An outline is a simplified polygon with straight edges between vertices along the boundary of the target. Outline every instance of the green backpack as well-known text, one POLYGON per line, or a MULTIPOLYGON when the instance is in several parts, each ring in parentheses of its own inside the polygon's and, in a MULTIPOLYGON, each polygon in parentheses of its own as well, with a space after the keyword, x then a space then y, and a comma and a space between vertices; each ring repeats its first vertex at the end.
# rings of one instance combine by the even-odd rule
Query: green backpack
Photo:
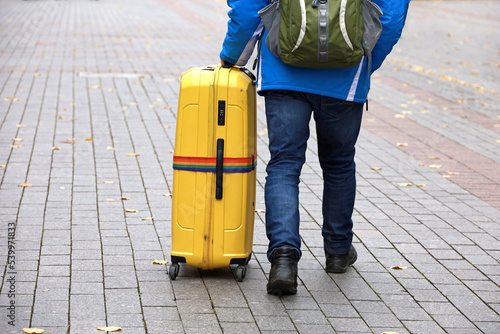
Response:
POLYGON ((383 29, 379 17, 382 13, 379 7, 370 0, 271 0, 271 3, 259 12, 268 34, 265 41, 266 45, 271 52, 282 59, 284 63, 294 66, 312 68, 344 68, 356 66, 365 55, 371 61, 371 51, 375 45, 383 29))

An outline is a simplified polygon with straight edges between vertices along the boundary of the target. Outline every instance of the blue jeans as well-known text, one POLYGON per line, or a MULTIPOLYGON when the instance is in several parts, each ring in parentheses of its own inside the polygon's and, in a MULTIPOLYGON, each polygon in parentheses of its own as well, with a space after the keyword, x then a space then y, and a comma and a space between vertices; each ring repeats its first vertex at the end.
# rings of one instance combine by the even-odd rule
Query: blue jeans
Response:
POLYGON ((363 108, 363 103, 354 103, 314 94, 281 90, 267 91, 265 96, 267 123, 269 135, 269 148, 271 157, 266 169, 267 175, 265 187, 266 217, 266 231, 269 242, 268 255, 269 260, 274 249, 281 247, 293 247, 301 254, 300 248, 301 242, 299 231, 299 179, 304 162, 308 138, 310 133, 309 128, 310 119, 313 112, 316 126, 319 159, 323 174, 324 183, 322 212, 323 216, 323 226, 322 231, 325 251, 330 254, 344 254, 349 252, 351 246, 353 234, 352 230, 353 226, 352 217, 356 191, 355 166, 354 158, 355 146, 360 130, 363 108))

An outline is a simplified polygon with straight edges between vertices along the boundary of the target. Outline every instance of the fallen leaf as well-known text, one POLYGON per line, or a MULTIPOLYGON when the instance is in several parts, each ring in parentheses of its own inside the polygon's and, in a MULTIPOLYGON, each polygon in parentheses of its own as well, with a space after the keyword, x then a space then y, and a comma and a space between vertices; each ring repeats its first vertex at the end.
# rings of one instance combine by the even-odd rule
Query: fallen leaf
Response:
POLYGON ((145 217, 147 218, 142 218, 142 221, 152 220, 155 218, 151 217, 145 217))
POLYGON ((425 184, 415 184, 415 186, 420 187, 424 187, 427 185, 425 184))
POLYGON ((116 182, 114 181, 102 181, 102 183, 107 184, 112 184, 116 182))
POLYGON ((495 129, 496 128, 500 128, 500 124, 494 124, 495 129))
POLYGON ((458 175, 461 173, 458 172, 446 171, 449 175, 458 175))
POLYGON ((448 109, 447 107, 441 107, 440 110, 445 111, 449 110, 448 109))
POLYGON ((452 176, 448 175, 442 175, 443 178, 449 178, 452 176))
POLYGON ((65 187, 63 186, 60 187, 61 190, 65 190, 65 187))
POLYGON ((32 184, 26 183, 22 183, 17 186, 21 187, 32 187, 32 184))
POLYGON ((34 73, 34 76, 37 77, 41 76, 41 73, 34 73))
POLYGON ((18 124, 17 127, 20 128, 24 128, 27 126, 24 124, 18 124))
POLYGON ((255 211, 258 213, 265 213, 266 211, 262 209, 256 209, 255 211))
POLYGON ((425 110, 421 110, 421 113, 425 114, 429 114, 431 112, 429 110, 423 109, 425 110))
POLYGON ((422 166, 420 167, 425 166, 427 165, 423 163, 421 163, 417 166, 422 166))
POLYGON ((496 143, 500 143, 500 139, 496 139, 496 143))
POLYGON ((75 138, 68 138, 64 141, 59 141, 62 143, 67 143, 72 144, 76 143, 77 139, 75 138))
POLYGON ((132 152, 133 153, 128 153, 127 156, 140 156, 141 154, 142 153, 138 153, 132 152))
POLYGON ((408 267, 402 266, 392 266, 391 269, 398 270, 404 270, 408 269, 408 267))
POLYGON ((11 148, 21 148, 24 146, 22 145, 10 145, 11 148))
POLYGON ((398 185, 403 187, 412 186, 415 184, 411 183, 398 183, 398 185))
POLYGON ((164 194, 163 195, 163 196, 172 197, 172 193, 166 193, 164 194))
POLYGON ((174 151, 172 150, 168 153, 174 154, 174 151))
POLYGON ((397 118, 401 119, 407 117, 405 115, 399 114, 395 114, 394 117, 397 118))
MULTIPOLYGON (((166 129, 172 128, 170 127, 172 126, 167 126, 169 125, 163 127, 166 129)), ((500 128, 500 123, 499 126, 500 128)))
POLYGON ((172 107, 170 106, 162 106, 163 109, 172 109, 172 107))
POLYGON ((106 201, 110 202, 114 202, 116 200, 113 198, 107 198, 106 201))
POLYGON ((117 199, 122 200, 130 200, 130 197, 120 197, 117 199))
POLYGON ((13 141, 16 142, 21 142, 24 140, 21 138, 13 138, 13 141))
POLYGON ((166 260, 154 260, 152 263, 152 264, 161 265, 167 264, 169 262, 166 260))
POLYGON ((161 81, 166 82, 172 82, 175 80, 172 78, 165 78, 161 81))
POLYGON ((139 211, 140 210, 126 209, 125 212, 130 213, 138 213, 139 211))
POLYGON ((47 292, 51 290, 49 289, 46 289, 42 290, 42 292, 47 292))
POLYGON ((410 111, 405 111, 407 110, 401 112, 403 113, 401 114, 408 115, 414 114, 410 111))
POLYGON ((107 150, 115 150, 115 148, 111 146, 107 146, 106 149, 107 150))
POLYGON ((122 110, 124 110, 124 111, 129 109, 129 107, 128 106, 124 106, 123 105, 122 110))
POLYGON ((53 150, 61 150, 61 147, 57 146, 53 146, 52 149, 53 150))
POLYGON ((372 170, 378 170, 376 171, 383 169, 380 167, 371 167, 372 170))
POLYGON ((459 98, 455 99, 455 101, 462 104, 468 102, 464 99, 457 99, 459 98))
POLYGON ((91 137, 89 137, 84 140, 86 141, 93 141, 93 138, 91 137))
POLYGON ((440 160, 440 157, 435 156, 431 156, 430 158, 429 156, 429 159, 434 160, 440 160))
POLYGON ((397 332, 384 332, 381 334, 400 334, 397 332))
POLYGON ((433 164, 428 166, 430 167, 428 168, 439 169, 443 166, 441 165, 437 165, 433 164))
POLYGON ((61 115, 60 116, 59 114, 58 119, 65 119, 65 117, 61 115))
POLYGON ((396 145, 398 146, 396 147, 406 147, 409 145, 406 143, 399 143, 399 141, 396 145))
POLYGON ((0 168, 5 168, 7 166, 5 165, 0 165, 0 168))
POLYGON ((120 327, 97 327, 97 330, 102 331, 113 332, 117 332, 122 330, 122 328, 120 327))
POLYGON ((29 334, 41 334, 45 332, 43 329, 33 328, 22 328, 23 332, 29 334))
POLYGON ((111 88, 110 89, 109 87, 108 92, 115 92, 118 90, 111 88))

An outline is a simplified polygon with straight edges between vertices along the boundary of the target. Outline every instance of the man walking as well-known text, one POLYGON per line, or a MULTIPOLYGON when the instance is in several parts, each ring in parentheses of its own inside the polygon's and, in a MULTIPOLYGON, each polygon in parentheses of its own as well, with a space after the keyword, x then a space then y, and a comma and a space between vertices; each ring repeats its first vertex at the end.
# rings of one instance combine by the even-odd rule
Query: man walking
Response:
MULTIPOLYGON (((319 161, 322 169, 324 182, 322 215, 323 219, 322 231, 326 261, 326 272, 342 273, 357 260, 356 250, 352 244, 353 232, 352 216, 356 191, 355 168, 355 146, 360 130, 363 108, 369 89, 369 77, 382 63, 400 37, 404 24, 410 0, 372 0, 384 12, 380 18, 383 29, 379 39, 372 52, 371 63, 364 56, 355 67, 319 69, 292 66, 286 64, 262 43, 258 57, 258 92, 265 97, 266 113, 271 157, 266 169, 267 175, 265 189, 266 215, 266 231, 269 242, 267 255, 272 265, 266 290, 272 294, 295 294, 297 290, 297 264, 301 256, 299 228, 299 177, 305 160, 306 144, 309 137, 309 122, 312 115, 316 123, 319 161)), ((262 22, 258 12, 269 4, 270 0, 227 0, 230 7, 228 29, 220 57, 223 63, 244 66, 250 57, 262 29, 262 22)), ((267 30, 262 37, 267 37, 267 30)))

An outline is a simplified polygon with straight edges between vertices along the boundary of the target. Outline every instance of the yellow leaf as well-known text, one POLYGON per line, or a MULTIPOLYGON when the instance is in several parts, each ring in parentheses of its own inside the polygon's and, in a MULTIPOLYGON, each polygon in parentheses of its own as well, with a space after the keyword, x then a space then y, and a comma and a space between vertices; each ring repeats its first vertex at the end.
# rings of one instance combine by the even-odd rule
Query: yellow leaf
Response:
POLYGON ((123 105, 122 110, 124 110, 124 111, 129 109, 129 107, 128 106, 124 106, 123 105))
POLYGON ((172 193, 167 193, 163 194, 163 196, 170 197, 172 197, 172 193))
POLYGON ((5 168, 7 166, 5 165, 0 165, 0 168, 5 168))
POLYGON ((111 88, 110 89, 109 87, 108 92, 115 92, 118 90, 111 88))
POLYGON ((142 221, 152 220, 155 218, 151 217, 145 217, 147 218, 143 218, 142 221))
POLYGON ((41 76, 41 73, 34 73, 34 76, 37 77, 41 76))
POLYGON ((375 122, 375 119, 371 118, 367 118, 366 121, 369 122, 375 122))
POLYGON ((496 143, 500 143, 500 139, 496 139, 496 143))
POLYGON ((22 183, 17 186, 21 187, 32 187, 32 184, 26 183, 22 183))
POLYGON ((59 114, 58 119, 65 119, 65 117, 61 115, 60 116, 59 114))
POLYGON ((106 149, 107 150, 115 150, 115 148, 111 146, 107 146, 106 149))
POLYGON ((22 145, 10 145, 11 148, 21 148, 24 146, 22 145))
POLYGON ((132 153, 128 153, 127 156, 139 156, 142 154, 133 152, 132 153))
POLYGON ((442 175, 443 178, 449 178, 452 176, 448 175, 442 175))
POLYGON ((402 266, 392 266, 391 269, 398 270, 404 270, 408 269, 408 267, 402 266))
MULTIPOLYGON (((170 127, 172 126, 167 126, 169 125, 163 127, 166 129, 172 128, 170 127)), ((500 123, 499 126, 500 128, 500 123)))
POLYGON ((396 145, 398 146, 396 147, 406 147, 409 145, 406 143, 402 143, 398 142, 396 145))
POLYGON ((164 109, 172 109, 172 107, 170 106, 161 106, 163 110, 164 109))
POLYGON ((120 197, 117 199, 122 200, 130 200, 130 197, 120 197))
POLYGON ((61 190, 65 190, 65 187, 63 186, 60 187, 61 190))
POLYGON ((116 332, 120 331, 123 329, 120 327, 97 327, 98 332, 99 331, 116 332))
POLYGON ((410 115, 413 113, 410 111, 402 111, 402 114, 406 115, 410 115))
POLYGON ((172 150, 168 153, 174 154, 174 151, 172 150))
POLYGON ((428 166, 430 167, 428 168, 439 169, 443 166, 441 165, 432 164, 428 166))
POLYGON ((494 124, 495 129, 496 128, 500 128, 500 124, 494 124))
POLYGON ((20 128, 24 128, 27 126, 24 124, 18 124, 17 127, 20 128))
POLYGON ((381 334, 400 334, 397 332, 384 332, 381 334))
POLYGON ((449 110, 448 109, 447 107, 441 107, 440 110, 445 111, 449 110))
POLYGON ((169 262, 166 260, 154 260, 152 263, 152 264, 161 265, 167 264, 169 262))
POLYGON ((255 211, 258 213, 265 213, 266 211, 262 209, 256 209, 255 211))
POLYGON ((111 202, 115 201, 115 199, 113 198, 107 198, 106 201, 111 202))
POLYGON ((23 332, 29 334, 43 334, 45 331, 43 329, 33 328, 22 328, 23 332))
POLYGON ((420 187, 424 187, 427 185, 425 184, 415 184, 415 186, 420 187))
POLYGON ((166 82, 172 82, 175 80, 172 78, 165 78, 161 81, 166 82))
POLYGON ((91 137, 89 137, 84 140, 86 141, 91 141, 94 139, 91 137))
POLYGON ((113 184, 116 182, 114 181, 102 181, 102 183, 107 184, 113 184))
POLYGON ((423 163, 421 163, 417 166, 422 166, 420 167, 425 166, 427 165, 423 163))
POLYGON ((371 170, 378 170, 376 171, 383 169, 380 167, 371 167, 371 170))
POLYGON ((466 100, 464 99, 457 99, 459 98, 455 99, 456 102, 461 103, 466 103, 466 100))
POLYGON ((440 157, 435 156, 431 156, 430 158, 429 156, 429 159, 434 160, 440 160, 440 157))
POLYGON ((399 114, 395 114, 394 117, 397 118, 401 119, 407 117, 405 115, 399 114))
POLYGON ((403 187, 412 186, 415 184, 411 183, 398 183, 398 185, 403 187))
POLYGON ((52 149, 53 150, 61 150, 61 147, 57 146, 53 146, 52 149))
POLYGON ((139 212, 139 210, 127 209, 126 208, 125 212, 130 213, 135 213, 139 212))
POLYGON ((446 171, 449 175, 458 175, 461 173, 458 172, 446 171))
POLYGON ((13 138, 13 141, 16 142, 21 142, 24 140, 21 138, 13 138))

